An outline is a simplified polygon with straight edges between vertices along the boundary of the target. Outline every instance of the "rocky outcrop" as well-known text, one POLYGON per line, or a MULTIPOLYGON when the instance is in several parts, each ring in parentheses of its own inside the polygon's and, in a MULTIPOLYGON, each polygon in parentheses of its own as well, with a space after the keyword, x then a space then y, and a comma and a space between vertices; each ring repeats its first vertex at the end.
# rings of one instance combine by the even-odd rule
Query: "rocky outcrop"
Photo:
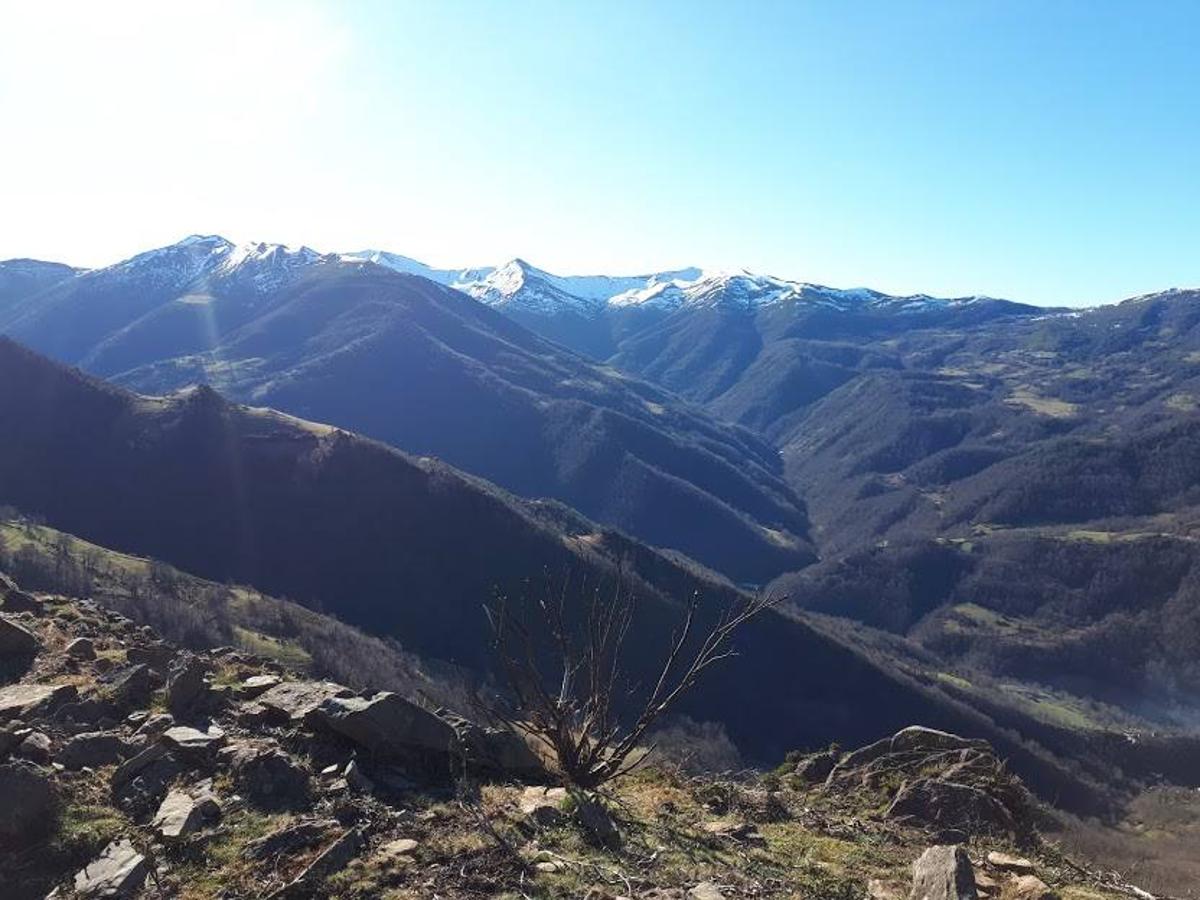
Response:
POLYGON ((292 823, 250 843, 247 847, 247 855, 253 860, 270 860, 321 844, 338 826, 337 820, 325 819, 310 819, 292 823))
POLYGON ((271 720, 283 723, 300 723, 324 702, 332 698, 352 697, 354 692, 343 686, 329 682, 311 681, 296 681, 280 684, 268 690, 257 698, 256 703, 267 710, 271 720))
POLYGON ((827 779, 837 763, 838 757, 836 752, 829 750, 803 756, 797 763, 793 773, 809 784, 817 784, 822 783, 827 779))
POLYGON ((104 696, 120 710, 130 710, 147 705, 153 692, 163 684, 163 677, 146 664, 135 664, 115 669, 102 677, 101 682, 104 696))
POLYGON ((308 715, 307 720, 313 727, 322 728, 338 733, 380 757, 407 757, 417 754, 430 754, 449 759, 456 745, 457 736, 450 724, 431 713, 391 692, 381 692, 369 698, 353 697, 332 697, 324 701, 308 715))
POLYGON ((51 760, 52 742, 49 736, 43 732, 32 729, 25 729, 20 742, 15 750, 14 755, 39 764, 48 765, 51 760))
POLYGON ((902 785, 886 812, 888 818, 912 819, 924 825, 948 831, 957 831, 966 836, 983 832, 999 832, 1015 834, 1018 829, 1013 815, 998 798, 982 788, 938 778, 919 778, 902 785))
POLYGON ((938 830, 942 840, 959 841, 982 834, 1004 834, 1022 842, 1034 839, 1035 830, 1032 798, 1019 780, 1012 776, 986 743, 943 732, 915 726, 842 757, 831 770, 824 784, 833 791, 879 791, 888 793, 887 818, 938 830))
POLYGON ((238 690, 241 695, 248 698, 254 698, 276 687, 282 683, 280 676, 272 674, 261 674, 248 677, 238 686, 238 690))
MULTIPOLYGON (((921 852, 932 832, 971 831, 999 804, 992 821, 1019 826, 1019 788, 983 743, 925 729, 910 729, 846 756, 831 751, 792 761, 796 777, 730 782, 652 771, 611 784, 614 802, 559 787, 519 788, 513 778, 551 784, 536 754, 512 732, 483 726, 443 710, 433 713, 392 693, 360 695, 338 684, 304 679, 281 665, 228 648, 187 653, 93 602, 48 598, 44 621, 22 612, 16 621, 44 644, 20 682, 0 689, 0 897, 175 897, 214 892, 186 881, 198 872, 227 897, 455 896, 557 895, 559 878, 604 880, 579 894, 594 900, 793 896, 869 896, 875 900, 901 900, 909 882, 866 880, 921 852), (827 837, 851 843, 873 871, 804 870, 803 885, 793 878, 797 835, 807 844, 827 837), (623 836, 636 842, 633 854, 583 854, 582 842, 616 848, 623 836), (655 853, 643 854, 644 837, 652 837, 655 853)), ((1050 900, 1063 870, 1031 845, 1028 860, 1006 855, 1016 842, 978 838, 978 879, 969 887, 961 850, 949 846, 924 853, 914 869, 915 900, 964 900, 981 886, 989 900, 1050 900)))
POLYGON ((175 778, 184 771, 184 766, 164 744, 155 744, 118 766, 111 778, 112 793, 119 806, 136 815, 148 810, 160 801, 175 778))

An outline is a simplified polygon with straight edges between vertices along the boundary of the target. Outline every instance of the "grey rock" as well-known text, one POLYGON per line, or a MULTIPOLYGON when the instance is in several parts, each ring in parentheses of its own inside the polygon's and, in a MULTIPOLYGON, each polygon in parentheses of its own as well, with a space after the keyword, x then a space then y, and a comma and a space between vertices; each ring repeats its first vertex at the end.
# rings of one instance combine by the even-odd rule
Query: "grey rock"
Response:
POLYGON ((145 664, 136 664, 118 669, 106 674, 102 680, 103 691, 109 700, 121 708, 128 708, 146 706, 153 692, 162 684, 162 677, 145 664))
POLYGON ((414 853, 419 846, 419 841, 409 838, 400 838, 388 842, 380 847, 377 853, 378 856, 386 858, 394 858, 398 857, 409 856, 414 853))
POLYGON ((65 703, 55 709, 52 719, 69 730, 99 730, 116 724, 121 714, 115 705, 98 697, 91 697, 75 702, 65 703))
POLYGON ((213 796, 206 791, 197 796, 183 790, 176 789, 169 792, 160 805, 150 825, 165 841, 178 841, 188 837, 201 829, 205 823, 217 817, 220 813, 220 807, 213 796))
POLYGON ((107 732, 92 732, 77 735, 69 739, 58 754, 57 759, 66 769, 75 770, 86 768, 95 768, 118 763, 133 754, 133 747, 119 735, 107 732))
POLYGON ((462 755, 467 766, 475 770, 533 780, 543 780, 546 775, 546 769, 539 757, 519 735, 509 729, 499 729, 484 727, 464 718, 450 714, 443 713, 439 716, 454 729, 457 742, 456 752, 462 755))
POLYGON ((307 721, 314 727, 321 727, 338 733, 379 756, 402 756, 416 752, 449 755, 455 745, 456 737, 453 727, 433 714, 391 692, 381 692, 368 699, 357 697, 327 699, 308 716, 307 721))
POLYGON ((218 761, 229 769, 239 790, 263 805, 286 806, 302 805, 311 794, 308 774, 277 746, 269 743, 240 741, 223 748, 218 752, 218 761))
POLYGON ((45 613, 44 603, 33 595, 16 588, 5 589, 0 585, 0 609, 7 613, 18 613, 27 612, 39 617, 45 613))
POLYGON ((615 848, 621 844, 621 836, 610 813, 597 799, 577 794, 573 798, 575 802, 574 817, 594 841, 606 847, 615 848))
POLYGON ((250 701, 240 704, 235 713, 236 721, 241 725, 251 728, 255 728, 269 722, 272 716, 271 710, 256 701, 250 701))
POLYGON ((260 674, 245 679, 239 686, 239 693, 246 697, 251 698, 257 697, 269 690, 280 685, 282 681, 278 675, 260 674))
POLYGON ((825 751, 804 756, 797 765, 794 773, 809 784, 818 784, 824 782, 837 764, 838 759, 837 754, 831 751, 825 751))
POLYGON ((117 786, 127 783, 152 764, 170 756, 169 750, 161 744, 154 744, 121 764, 114 772, 111 780, 113 785, 117 786))
POLYGON ((189 654, 177 660, 171 670, 166 689, 167 708, 177 717, 202 704, 208 694, 209 688, 205 679, 207 668, 201 659, 189 654))
POLYGON ((18 756, 40 764, 48 764, 51 759, 51 750, 52 746, 50 738, 45 734, 39 731, 30 731, 22 740, 13 753, 18 756))
POLYGON ((27 762, 13 762, 0 766, 0 836, 0 842, 18 842, 39 837, 47 832, 55 821, 58 807, 57 791, 53 782, 39 767, 27 762))
POLYGON ((920 778, 903 784, 886 812, 888 818, 911 820, 927 826, 959 830, 969 835, 984 832, 1016 832, 1017 827, 1012 815, 998 799, 982 789, 969 785, 929 778, 920 778))
POLYGON ((143 720, 135 732, 137 735, 157 739, 175 724, 175 718, 169 713, 151 714, 143 720))
POLYGON ((987 854, 986 860, 989 865, 998 869, 1016 874, 1034 874, 1035 866, 1031 861, 1025 858, 998 851, 992 851, 987 854))
POLYGON ((519 809, 526 824, 536 829, 556 827, 564 823, 567 817, 564 809, 567 804, 567 791, 562 787, 552 788, 533 786, 525 789, 519 800, 519 809))
POLYGON ((68 643, 65 649, 66 654, 71 657, 76 659, 88 661, 96 659, 96 652, 94 643, 90 638, 84 637, 79 637, 68 643))
POLYGON ((0 615, 0 661, 26 659, 34 656, 40 648, 40 641, 31 631, 7 616, 0 615))
POLYGON ((149 873, 149 866, 144 857, 136 851, 128 840, 123 839, 112 842, 97 859, 90 863, 75 876, 74 887, 76 895, 82 898, 119 898, 132 896, 141 888, 149 873))
POLYGON ((710 882, 702 882, 689 890, 686 896, 692 900, 724 900, 724 895, 714 883, 710 882))
POLYGON ((212 725, 204 731, 188 726, 174 726, 165 730, 160 737, 160 741, 170 747, 177 750, 195 753, 203 753, 216 750, 223 745, 226 739, 225 732, 217 726, 212 725))
POLYGON ((72 685, 18 684, 0 688, 0 723, 15 718, 29 719, 47 712, 58 704, 73 701, 77 695, 77 689, 72 685))
POLYGON ((270 689, 258 697, 257 702, 265 708, 274 720, 285 722, 299 722, 328 699, 353 696, 353 692, 346 687, 329 682, 305 681, 301 682, 285 682, 270 689))
POLYGON ((890 740, 890 752, 965 750, 989 750, 990 746, 987 741, 965 738, 946 732, 920 726, 910 726, 896 733, 890 740))
POLYGON ((371 793, 374 789, 374 785, 370 779, 362 772, 362 769, 356 760, 351 760, 346 766, 342 774, 349 788, 361 793, 371 793))
POLYGON ((14 721, 0 726, 0 761, 4 760, 22 741, 27 731, 20 723, 14 721))
POLYGON ((1057 900, 1058 894, 1049 888, 1041 879, 1031 874, 1023 874, 1011 880, 1005 888, 1004 896, 1010 900, 1057 900))
POLYGON ((941 845, 928 848, 913 865, 913 884, 908 900, 978 900, 972 866, 966 851, 960 846, 941 845))
POLYGON ((167 644, 157 643, 146 645, 138 645, 129 648, 126 653, 126 657, 129 663, 143 665, 162 674, 167 671, 176 654, 176 650, 167 644))
POLYGON ((290 824, 248 844, 246 851, 250 858, 258 860, 269 860, 277 857, 288 856, 300 850, 314 846, 324 841, 331 831, 338 827, 338 822, 328 819, 306 820, 290 824))
POLYGON ((146 811, 161 800, 169 786, 184 769, 165 744, 154 744, 118 766, 111 779, 113 793, 119 804, 128 811, 135 812, 146 811))

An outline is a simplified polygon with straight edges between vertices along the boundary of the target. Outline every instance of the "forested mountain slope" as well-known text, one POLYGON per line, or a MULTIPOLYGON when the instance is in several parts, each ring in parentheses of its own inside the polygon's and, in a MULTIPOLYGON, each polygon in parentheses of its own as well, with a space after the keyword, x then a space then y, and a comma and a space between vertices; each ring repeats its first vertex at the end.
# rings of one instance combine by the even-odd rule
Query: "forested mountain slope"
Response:
MULTIPOLYGON (((623 568, 625 581, 641 600, 628 652, 634 678, 656 665, 670 629, 677 624, 681 599, 700 591, 706 620, 737 598, 736 590, 718 577, 596 526, 560 505, 523 501, 429 459, 419 459, 342 431, 228 403, 208 388, 168 398, 138 397, 52 363, 6 340, 0 343, 0 428, 23 439, 0 442, 0 501, 46 518, 48 524, 108 547, 157 557, 216 582, 230 580, 311 604, 424 655, 485 673, 492 659, 481 604, 499 591, 519 597, 545 572, 570 574, 577 584, 610 584, 623 568)), ((680 710, 701 721, 719 721, 751 758, 767 758, 790 747, 872 739, 914 720, 995 737, 1044 783, 1067 778, 1065 772, 998 733, 988 719, 789 616, 772 614, 749 627, 738 642, 742 655, 718 677, 707 679, 680 710)))
POLYGON ((204 381, 236 399, 351 428, 410 452, 437 456, 523 495, 554 497, 654 545, 677 549, 741 581, 760 582, 813 559, 804 504, 785 483, 777 451, 747 430, 723 424, 663 391, 554 346, 458 291, 377 265, 270 245, 233 246, 219 238, 195 237, 102 270, 91 271, 25 297, 0 317, 0 329, 37 350, 140 391, 161 392, 204 381))

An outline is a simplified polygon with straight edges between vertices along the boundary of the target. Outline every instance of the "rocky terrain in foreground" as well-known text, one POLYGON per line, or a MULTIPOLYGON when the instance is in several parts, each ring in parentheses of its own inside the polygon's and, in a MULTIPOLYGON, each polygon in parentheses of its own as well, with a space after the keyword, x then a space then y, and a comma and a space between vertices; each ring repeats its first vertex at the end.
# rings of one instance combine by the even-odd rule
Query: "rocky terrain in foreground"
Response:
POLYGON ((648 765, 608 786, 601 797, 568 792, 518 736, 419 705, 391 692, 359 692, 292 672, 280 663, 226 648, 195 653, 160 640, 153 630, 87 600, 25 593, 5 577, 0 583, 0 880, 5 898, 269 898, 564 897, 710 900, 756 897, 851 898, 1001 898, 1027 900, 1152 896, 1064 856, 1038 832, 1050 811, 1039 806, 985 743, 917 727, 853 752, 830 751, 790 759, 773 773, 690 776, 680 766, 648 765))

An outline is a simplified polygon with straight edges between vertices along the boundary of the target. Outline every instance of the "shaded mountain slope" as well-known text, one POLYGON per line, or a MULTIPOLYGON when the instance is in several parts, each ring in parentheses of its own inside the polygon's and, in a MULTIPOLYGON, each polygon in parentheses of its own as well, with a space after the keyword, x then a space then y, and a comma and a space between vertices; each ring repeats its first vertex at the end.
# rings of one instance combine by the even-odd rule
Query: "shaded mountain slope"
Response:
MULTIPOLYGON (((594 525, 560 506, 520 501, 442 464, 415 458, 345 432, 227 403, 208 388, 165 399, 138 397, 66 370, 6 341, 0 344, 0 427, 23 438, 0 443, 0 501, 46 517, 50 524, 106 546, 156 556, 209 579, 237 581, 321 607, 378 634, 393 635, 416 652, 485 671, 491 658, 479 604, 497 589, 515 594, 542 571, 568 571, 597 584, 624 566, 632 587, 642 599, 633 665, 650 667, 677 614, 677 598, 700 590, 709 616, 734 599, 737 592, 714 577, 594 525)), ((700 719, 722 721, 749 754, 768 756, 783 747, 822 743, 840 736, 864 741, 913 719, 988 733, 988 721, 878 667, 798 621, 772 615, 744 633, 745 657, 708 681, 683 710, 700 719)))
POLYGON ((662 385, 719 413, 723 417, 775 436, 778 421, 801 412, 831 390, 860 373, 878 368, 898 368, 902 363, 893 343, 899 336, 924 330, 971 329, 989 323, 1045 312, 1034 307, 992 299, 940 300, 923 297, 919 303, 878 295, 874 301, 829 303, 827 295, 811 288, 758 304, 736 302, 719 293, 710 304, 697 307, 685 306, 647 328, 625 338, 610 361, 613 365, 662 385))
POLYGON ((999 323, 976 330, 911 332, 891 345, 902 368, 877 368, 846 381, 777 433, 791 482, 805 494, 819 528, 822 547, 834 554, 878 541, 957 533, 974 524, 1031 525, 1078 523, 1111 516, 1168 513, 1194 504, 1196 430, 1200 421, 1199 294, 1174 292, 1081 313, 999 323))
POLYGON ((777 585, 801 608, 848 617, 904 636, 947 660, 966 679, 1001 678, 1000 695, 1034 700, 1063 725, 1093 729, 1111 725, 1119 715, 1095 705, 1106 704, 1166 725, 1194 729, 1200 722, 1200 671, 1194 650, 1200 638, 1200 558, 1192 532, 1199 515, 1192 509, 1183 521, 1115 520, 1088 528, 995 529, 965 539, 896 543, 861 551, 782 578, 777 585), (1055 698, 1030 686, 1041 685, 1065 693, 1055 698))
POLYGON ((0 315, 6 314, 8 310, 27 298, 38 294, 69 278, 78 274, 80 270, 63 264, 29 259, 13 259, 0 262, 0 315))
POLYGON ((784 482, 777 452, 746 430, 723 425, 661 390, 570 354, 450 288, 374 265, 262 245, 245 252, 215 238, 196 238, 78 278, 31 298, 0 321, 0 329, 41 351, 144 392, 161 392, 204 381, 232 397, 351 428, 415 453, 435 455, 523 495, 553 497, 653 544, 679 550, 741 581, 758 582, 812 560, 803 503, 784 482))

